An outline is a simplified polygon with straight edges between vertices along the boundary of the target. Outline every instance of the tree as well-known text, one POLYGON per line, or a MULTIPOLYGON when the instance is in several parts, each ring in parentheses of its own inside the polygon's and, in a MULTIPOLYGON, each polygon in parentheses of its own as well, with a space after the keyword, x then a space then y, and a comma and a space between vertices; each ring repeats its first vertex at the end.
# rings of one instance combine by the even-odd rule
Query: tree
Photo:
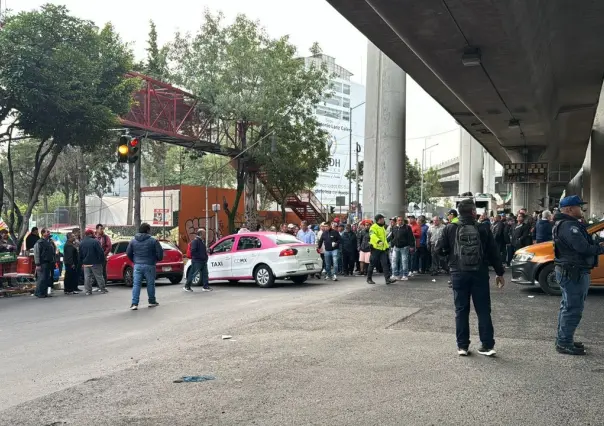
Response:
MULTIPOLYGON (((92 146, 105 140, 109 130, 117 125, 117 115, 126 113, 130 109, 131 95, 138 82, 124 78, 132 63, 132 54, 120 40, 109 24, 100 31, 90 22, 70 16, 66 8, 61 6, 45 5, 38 11, 24 12, 7 17, 0 35, 0 110, 0 122, 11 119, 6 131, 9 190, 4 192, 9 196, 13 213, 18 221, 9 216, 10 232, 20 246, 26 234, 30 216, 59 155, 66 146, 92 146), (24 212, 19 210, 15 198, 15 187, 11 149, 14 136, 19 133, 37 140, 31 177, 26 193, 27 205, 24 212)), ((81 169, 87 166, 78 164, 81 169)))
MULTIPOLYGON (((407 186, 407 197, 408 203, 412 202, 418 204, 420 203, 422 198, 421 183, 421 166, 417 160, 411 165, 408 164, 408 182, 411 178, 413 180, 411 184, 407 186)), ((440 184, 438 171, 432 168, 430 168, 424 172, 423 193, 423 199, 424 203, 430 202, 431 199, 442 195, 442 185, 440 184)))
POLYGON ((286 200, 289 195, 294 194, 314 186, 320 170, 324 170, 328 167, 329 159, 329 154, 325 147, 326 132, 321 129, 319 123, 313 119, 304 122, 292 123, 285 123, 283 128, 276 128, 275 132, 279 134, 280 139, 271 145, 263 145, 256 153, 256 157, 261 162, 263 171, 266 175, 267 188, 275 197, 281 208, 283 223, 286 219, 286 200))
MULTIPOLYGON (((250 147, 246 155, 238 161, 236 175, 236 196, 233 204, 228 210, 230 232, 235 230, 235 219, 247 176, 247 166, 253 161, 261 163, 265 160, 254 155, 258 143, 267 139, 275 132, 276 140, 283 140, 275 129, 285 129, 287 124, 310 123, 313 119, 314 107, 322 98, 328 85, 327 73, 324 69, 306 68, 304 62, 299 59, 295 48, 286 37, 275 39, 270 37, 260 25, 240 14, 231 25, 223 25, 223 14, 213 15, 206 10, 204 23, 194 36, 177 34, 170 48, 171 77, 175 83, 193 92, 200 99, 198 112, 213 122, 213 133, 208 135, 208 139, 218 144, 243 150, 250 147)), ((321 138, 312 138, 313 143, 321 138)), ((282 163, 289 166, 289 160, 282 163)))
MULTIPOLYGON (((363 179, 363 170, 364 164, 363 160, 358 161, 359 177, 358 183, 359 191, 362 187, 363 179)), ((350 179, 354 182, 356 182, 356 169, 355 169, 347 171, 344 175, 346 179, 350 179)))

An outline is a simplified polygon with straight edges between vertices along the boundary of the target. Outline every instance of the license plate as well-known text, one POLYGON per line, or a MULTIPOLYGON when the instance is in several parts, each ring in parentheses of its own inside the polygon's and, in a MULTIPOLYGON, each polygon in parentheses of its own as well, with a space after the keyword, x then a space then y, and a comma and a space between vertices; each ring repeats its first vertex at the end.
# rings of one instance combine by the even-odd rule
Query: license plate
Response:
POLYGON ((167 272, 172 271, 172 267, 166 266, 168 267, 162 267, 162 271, 165 272, 167 272))
POLYGON ((313 270, 315 268, 314 265, 315 264, 306 264, 307 271, 308 270, 313 270))

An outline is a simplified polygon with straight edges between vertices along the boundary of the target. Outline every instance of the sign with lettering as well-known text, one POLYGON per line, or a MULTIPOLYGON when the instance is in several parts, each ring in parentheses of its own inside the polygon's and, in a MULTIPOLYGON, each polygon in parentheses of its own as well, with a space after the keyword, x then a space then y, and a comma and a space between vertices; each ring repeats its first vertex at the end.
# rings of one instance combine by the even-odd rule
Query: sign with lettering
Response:
POLYGON ((502 183, 548 183, 548 172, 549 170, 548 163, 542 162, 530 162, 526 163, 505 163, 503 170, 502 183))

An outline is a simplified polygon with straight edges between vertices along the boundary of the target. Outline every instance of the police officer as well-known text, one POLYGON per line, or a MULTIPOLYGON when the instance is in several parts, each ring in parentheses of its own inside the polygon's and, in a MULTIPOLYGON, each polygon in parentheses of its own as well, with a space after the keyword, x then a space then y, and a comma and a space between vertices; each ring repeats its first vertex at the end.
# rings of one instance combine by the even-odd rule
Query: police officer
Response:
POLYGON ((389 245, 387 241, 387 234, 385 224, 385 217, 381 214, 377 214, 375 217, 375 223, 370 227, 369 231, 370 245, 371 247, 370 262, 367 273, 367 284, 374 284, 376 283, 372 280, 373 270, 378 264, 382 266, 386 284, 390 284, 396 281, 391 276, 388 253, 389 245))
POLYGON ((579 221, 583 216, 582 207, 584 203, 579 196, 574 195, 563 198, 560 202, 560 212, 554 216, 555 225, 552 232, 554 243, 556 280, 560 286, 562 293, 562 299, 558 319, 558 325, 556 347, 557 353, 573 355, 585 355, 585 346, 580 342, 574 341, 574 333, 580 322, 590 282, 590 270, 598 265, 598 255, 604 254, 604 243, 595 244, 587 232, 584 224, 579 221))
POLYGON ((459 202, 458 209, 460 218, 455 222, 451 221, 444 230, 436 243, 435 249, 442 254, 449 255, 448 261, 453 289, 456 320, 457 355, 464 356, 469 355, 470 335, 469 317, 471 300, 473 302, 478 319, 479 336, 482 344, 478 350, 480 354, 487 356, 495 355, 494 344, 494 331, 491 316, 491 306, 489 282, 489 264, 493 267, 497 275, 496 282, 499 288, 503 287, 505 282, 503 276, 505 271, 500 258, 499 251, 492 234, 489 225, 476 223, 476 207, 472 199, 466 199, 459 202))

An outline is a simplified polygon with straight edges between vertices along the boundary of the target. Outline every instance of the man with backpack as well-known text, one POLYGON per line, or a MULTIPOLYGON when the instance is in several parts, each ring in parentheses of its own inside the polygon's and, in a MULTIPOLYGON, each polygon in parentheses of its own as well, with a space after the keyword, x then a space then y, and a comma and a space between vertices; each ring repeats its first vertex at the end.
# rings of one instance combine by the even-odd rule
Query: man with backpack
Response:
POLYGON ((500 289, 505 283, 503 276, 504 272, 497 245, 487 224, 476 224, 476 207, 472 199, 467 199, 460 202, 458 208, 460 218, 458 222, 448 224, 436 245, 436 250, 444 254, 448 253, 456 316, 456 333, 458 353, 462 357, 469 355, 470 335, 469 321, 470 303, 473 301, 478 320, 481 345, 478 351, 481 355, 491 356, 495 355, 494 344, 494 333, 491 315, 491 308, 489 282, 489 264, 494 268, 497 275, 496 282, 500 289))
POLYGON ((196 275, 200 273, 200 280, 203 286, 202 291, 212 291, 212 289, 209 285, 208 270, 207 264, 208 262, 208 255, 205 243, 205 236, 206 232, 205 228, 199 228, 196 237, 189 245, 187 251, 187 256, 192 263, 187 277, 185 286, 182 290, 189 292, 193 292, 191 285, 196 275))

